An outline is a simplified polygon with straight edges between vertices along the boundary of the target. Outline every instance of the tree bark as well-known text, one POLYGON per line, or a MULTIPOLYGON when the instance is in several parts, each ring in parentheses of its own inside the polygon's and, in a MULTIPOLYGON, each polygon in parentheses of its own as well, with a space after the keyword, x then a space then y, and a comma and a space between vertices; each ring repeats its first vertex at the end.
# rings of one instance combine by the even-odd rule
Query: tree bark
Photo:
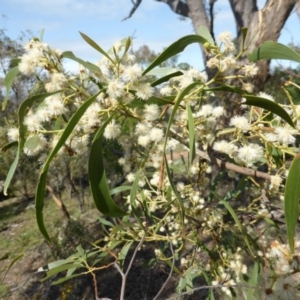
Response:
MULTIPOLYGON (((240 47, 242 40, 241 29, 246 26, 248 30, 246 41, 246 45, 250 42, 249 46, 246 52, 246 54, 250 53, 264 42, 269 40, 273 41, 277 41, 280 35, 280 33, 286 21, 295 7, 298 0, 268 0, 265 5, 261 10, 257 9, 256 0, 246 0, 242 1, 238 0, 229 0, 236 22, 237 40, 240 47)), ((262 90, 263 87, 269 75, 269 67, 270 61, 258 61, 259 73, 254 80, 255 87, 257 91, 262 90)))
MULTIPOLYGON (((259 10, 257 6, 257 0, 229 0, 236 24, 237 36, 237 40, 240 44, 242 38, 241 31, 243 27, 248 27, 248 33, 246 43, 253 39, 249 46, 247 53, 251 52, 264 42, 268 40, 277 41, 281 31, 286 21, 299 0, 268 0, 262 10, 259 10)), ((201 26, 208 27, 213 34, 213 28, 209 27, 213 20, 213 15, 208 16, 204 5, 205 1, 203 0, 186 0, 186 2, 179 0, 157 0, 157 1, 166 3, 172 10, 174 12, 185 17, 191 18, 195 32, 201 26)), ((269 74, 269 61, 262 61, 257 63, 260 69, 259 75, 255 80, 255 85, 257 90, 261 90, 269 74)), ((208 4, 213 5, 215 1, 210 0, 208 4)), ((206 57, 204 56, 204 64, 206 61, 206 57)))

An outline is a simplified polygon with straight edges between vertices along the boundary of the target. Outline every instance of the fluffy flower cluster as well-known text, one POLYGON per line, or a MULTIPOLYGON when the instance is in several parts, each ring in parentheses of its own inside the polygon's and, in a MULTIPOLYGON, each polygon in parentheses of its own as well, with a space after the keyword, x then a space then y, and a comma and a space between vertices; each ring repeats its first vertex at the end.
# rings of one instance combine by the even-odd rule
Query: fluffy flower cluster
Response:
MULTIPOLYGON (((217 69, 218 80, 209 81, 207 74, 192 68, 182 71, 183 75, 173 78, 154 89, 143 74, 143 68, 135 62, 135 57, 127 51, 124 42, 117 43, 97 65, 85 64, 79 68, 79 74, 71 76, 63 70, 59 51, 51 50, 48 45, 35 40, 26 45, 26 53, 21 59, 19 70, 28 76, 42 69, 46 73, 45 89, 52 94, 28 108, 24 121, 26 131, 24 152, 30 156, 37 155, 48 146, 54 148, 67 125, 75 126, 63 145, 72 155, 84 153, 96 131, 106 123, 103 135, 108 140, 116 140, 120 147, 116 152, 119 156, 117 160, 123 171, 123 178, 132 185, 137 177, 136 170, 141 168, 136 199, 127 198, 127 208, 129 212, 135 207, 147 211, 148 233, 154 232, 160 242, 172 243, 178 253, 188 247, 187 256, 180 259, 183 268, 190 268, 188 257, 192 252, 196 261, 201 242, 199 236, 207 234, 214 237, 214 244, 224 232, 226 209, 216 206, 212 200, 219 197, 217 184, 219 179, 212 176, 214 159, 218 152, 232 163, 237 171, 228 172, 229 181, 238 179, 238 169, 253 168, 268 164, 271 176, 269 188, 280 193, 285 166, 275 171, 276 165, 282 162, 276 158, 277 153, 290 154, 294 151, 290 146, 295 144, 298 130, 288 126, 280 119, 260 108, 242 105, 240 115, 233 115, 210 88, 213 83, 230 81, 234 75, 226 76, 235 67, 243 88, 248 92, 253 92, 253 86, 243 80, 257 75, 258 69, 253 63, 238 67, 231 34, 227 32, 219 36, 221 45, 211 50, 207 66, 217 69), (180 99, 177 94, 196 81, 197 85, 180 99), (193 159, 186 147, 192 147, 202 158, 193 159), (186 212, 184 219, 181 212, 184 208, 186 212), (75 116, 85 110, 80 117, 75 116), (188 223, 188 233, 184 227, 188 223)), ((298 297, 298 286, 292 283, 292 276, 300 268, 299 259, 291 256, 288 247, 276 241, 271 244, 266 256, 273 262, 272 267, 278 277, 270 291, 280 297, 298 297)), ((222 291, 228 296, 232 295, 230 286, 240 283, 247 270, 241 249, 224 250, 221 245, 215 245, 220 257, 220 262, 206 265, 211 272, 212 285, 223 284, 222 291)), ((300 123, 300 107, 282 106, 295 121, 300 123)), ((262 219, 268 215, 267 205, 261 202, 256 212, 258 218, 262 219)), ((17 141, 22 130, 10 128, 7 135, 10 141, 17 141)), ((259 189, 255 186, 249 193, 250 203, 255 198, 260 200, 264 197, 256 194, 259 189)), ((131 232, 127 236, 141 236, 139 224, 130 228, 131 232)), ((230 192, 224 196, 228 202, 241 196, 230 192)), ((273 96, 259 92, 259 96, 274 102, 273 96)), ((157 259, 163 258, 163 250, 156 250, 157 259)), ((114 237, 120 238, 117 231, 114 237)))
MULTIPOLYGON (((299 285, 300 287, 300 274, 299 270, 300 264, 299 256, 297 255, 292 256, 289 247, 275 240, 272 241, 268 250, 267 255, 274 269, 276 276, 274 281, 271 287, 266 290, 267 299, 298 299, 300 296, 299 285)), ((296 249, 299 249, 299 241, 296 244, 296 249)))

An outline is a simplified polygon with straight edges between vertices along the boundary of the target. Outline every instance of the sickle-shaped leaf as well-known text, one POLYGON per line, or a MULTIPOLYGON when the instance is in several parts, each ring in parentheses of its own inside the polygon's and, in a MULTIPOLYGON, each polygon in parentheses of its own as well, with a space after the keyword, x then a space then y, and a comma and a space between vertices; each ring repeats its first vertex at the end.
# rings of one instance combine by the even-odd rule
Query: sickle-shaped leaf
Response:
POLYGON ((205 38, 198 35, 188 35, 178 40, 165 49, 150 65, 144 70, 143 75, 147 74, 147 73, 155 67, 159 65, 163 62, 172 57, 182 52, 186 47, 187 46, 193 43, 199 43, 203 44, 207 42, 205 38))
POLYGON ((131 242, 126 243, 123 247, 121 251, 120 251, 118 255, 118 259, 120 262, 122 266, 124 266, 124 262, 128 253, 128 252, 130 249, 134 241, 129 241, 131 242))
POLYGON ((247 233, 245 233, 244 227, 242 225, 235 212, 228 202, 223 200, 220 200, 220 203, 223 204, 231 215, 235 222, 238 228, 242 234, 244 240, 246 244, 247 245, 250 252, 253 256, 255 256, 252 251, 251 248, 250 243, 248 239, 247 233))
POLYGON ((92 72, 98 75, 100 75, 102 74, 101 69, 97 66, 87 61, 83 61, 83 60, 77 57, 73 54, 74 53, 70 51, 66 51, 61 54, 62 58, 67 58, 73 60, 77 62, 92 72))
POLYGON ((82 116, 90 105, 94 102, 99 93, 97 93, 84 102, 77 110, 69 121, 56 145, 52 150, 47 159, 41 171, 38 183, 36 190, 35 202, 36 210, 36 217, 39 229, 45 238, 50 242, 50 238, 44 224, 43 212, 45 192, 46 183, 49 166, 52 160, 58 152, 74 129, 77 124, 82 116))
POLYGON ((243 28, 241 29, 242 35, 242 49, 246 48, 245 47, 245 41, 247 36, 248 28, 243 28))
POLYGON ((290 167, 285 187, 284 200, 284 205, 285 217, 287 229, 288 240, 291 251, 294 253, 294 243, 295 231, 299 215, 299 209, 300 187, 300 154, 297 154, 294 159, 290 167))
POLYGON ((188 123, 189 137, 189 164, 191 165, 196 156, 195 143, 195 135, 194 120, 191 108, 188 102, 186 105, 188 123))
POLYGON ((145 105, 153 104, 157 104, 158 106, 169 105, 173 105, 174 103, 173 101, 174 99, 171 100, 172 97, 166 97, 162 98, 154 96, 152 96, 146 101, 140 101, 139 99, 135 99, 128 104, 128 107, 133 108, 144 108, 145 105))
POLYGON ((269 111, 280 117, 287 122, 290 126, 295 127, 295 126, 292 120, 288 114, 281 106, 274 102, 270 100, 260 97, 249 95, 243 95, 244 98, 246 98, 246 102, 243 103, 243 104, 260 107, 269 111))
POLYGON ((197 29, 197 33, 200 37, 201 36, 206 39, 209 44, 214 45, 215 45, 215 42, 211 34, 205 26, 201 26, 197 29))
POLYGON ((244 94, 245 92, 244 90, 239 87, 232 86, 228 85, 221 85, 223 86, 211 87, 206 87, 205 86, 204 91, 210 91, 223 92, 221 91, 235 93, 240 94, 244 94))
POLYGON ((27 110, 32 106, 34 102, 43 100, 47 97, 55 94, 59 92, 51 92, 53 93, 49 93, 37 95, 29 98, 23 101, 19 107, 18 112, 19 135, 18 148, 16 156, 14 161, 11 166, 6 178, 4 185, 4 192, 3 190, 4 195, 7 195, 7 190, 17 167, 20 155, 22 153, 24 146, 25 141, 26 127, 24 124, 24 119, 26 115, 27 110))
POLYGON ((18 146, 18 141, 15 141, 11 142, 7 144, 1 148, 1 151, 5 152, 11 148, 14 147, 18 146))
POLYGON ((5 279, 7 274, 13 265, 24 256, 24 254, 20 254, 22 255, 19 255, 12 260, 9 265, 6 269, 4 276, 3 276, 1 281, 0 284, 1 285, 2 285, 5 279))
POLYGON ((124 51, 124 55, 127 53, 131 45, 132 44, 131 39, 129 36, 128 38, 126 38, 124 51))
POLYGON ((250 286, 248 287, 252 287, 247 290, 246 295, 247 298, 245 299, 254 299, 254 296, 258 282, 259 276, 260 267, 258 261, 255 261, 250 277, 247 283, 250 286))
POLYGON ((266 41, 268 42, 263 43, 259 48, 255 50, 250 54, 248 55, 248 59, 253 62, 256 61, 264 59, 279 59, 295 61, 300 63, 300 55, 289 47, 284 45, 283 44, 271 41, 266 41))
POLYGON ((14 58, 12 59, 11 59, 9 67, 12 68, 16 67, 21 62, 21 58, 14 58))
POLYGON ((114 62, 110 56, 93 40, 83 33, 81 32, 79 32, 83 39, 91 46, 96 50, 102 54, 106 57, 114 64, 114 62))
MULTIPOLYGON (((52 285, 55 285, 60 284, 68 280, 72 279, 76 277, 82 276, 82 275, 86 273, 78 273, 80 274, 69 275, 71 276, 66 275, 66 277, 61 278, 52 282, 52 285)), ((76 268, 73 268, 69 269, 68 270, 68 274, 70 270, 74 271, 73 272, 77 269, 76 268)), ((46 279, 43 279, 40 281, 44 280, 46 279)))
POLYGON ((196 86, 202 84, 199 82, 194 82, 182 90, 177 96, 174 101, 175 102, 171 115, 170 115, 167 127, 165 137, 166 135, 164 147, 164 152, 166 147, 168 135, 170 129, 175 115, 182 99, 196 86))
POLYGON ((202 84, 199 82, 194 82, 181 91, 177 96, 175 100, 175 103, 171 114, 169 120, 166 131, 165 137, 165 141, 163 150, 164 154, 165 164, 169 181, 173 191, 175 194, 180 206, 182 219, 182 223, 184 220, 184 215, 185 215, 183 202, 173 182, 170 170, 169 169, 165 152, 168 136, 174 117, 182 99, 196 86, 202 84))
POLYGON ((136 202, 136 195, 138 190, 138 186, 140 175, 142 170, 141 169, 136 173, 135 178, 135 180, 134 180, 130 194, 130 200, 132 211, 135 217, 139 224, 140 224, 141 228, 145 228, 144 227, 141 220, 137 209, 136 202))
POLYGON ((154 87, 160 84, 165 82, 174 77, 180 76, 184 74, 180 71, 175 71, 177 72, 174 72, 165 76, 164 76, 157 80, 151 83, 151 86, 154 87))
POLYGON ((161 77, 171 74, 178 71, 178 69, 177 68, 165 67, 158 67, 156 68, 155 68, 148 72, 147 74, 150 75, 161 77))
POLYGON ((132 187, 130 186, 119 186, 110 190, 110 195, 112 195, 126 191, 131 190, 132 187))
POLYGON ((75 268, 82 267, 82 264, 79 262, 74 262, 72 263, 67 263, 56 267, 46 272, 47 276, 43 278, 39 281, 43 282, 48 279, 57 274, 64 271, 75 268))
MULTIPOLYGON (((120 41, 120 45, 124 46, 124 52, 123 56, 128 50, 127 48, 128 46, 128 39, 130 39, 130 44, 131 42, 130 36, 129 38, 125 38, 121 40, 120 41)), ((113 55, 115 55, 116 51, 115 53, 116 50, 114 46, 112 46, 106 53, 108 56, 113 55)))
POLYGON ((164 153, 164 158, 167 174, 169 181, 171 187, 175 195, 180 207, 181 216, 182 220, 182 224, 181 228, 183 232, 184 230, 184 223, 185 211, 182 198, 180 196, 179 192, 178 192, 176 187, 174 184, 171 172, 170 171, 168 164, 168 161, 166 156, 164 153))
POLYGON ((16 76, 18 75, 19 71, 19 70, 18 66, 16 66, 9 70, 9 71, 6 75, 4 79, 4 82, 6 90, 6 94, 2 104, 2 109, 3 111, 6 107, 9 95, 10 89, 16 76))
POLYGON ((204 91, 223 91, 237 93, 242 95, 246 100, 243 104, 260 107, 269 111, 275 114, 280 117, 293 127, 295 127, 295 126, 292 120, 286 111, 279 105, 277 103, 262 97, 254 96, 256 95, 244 94, 246 92, 240 88, 232 86, 226 85, 227 86, 222 86, 209 88, 205 88, 204 91))
POLYGON ((88 166, 89 180, 90 186, 95 204, 98 210, 105 215, 112 217, 121 217, 127 214, 117 206, 111 197, 109 189, 107 182, 103 160, 103 151, 102 140, 104 131, 107 124, 112 120, 113 114, 106 121, 98 130, 94 137, 91 147, 88 166))

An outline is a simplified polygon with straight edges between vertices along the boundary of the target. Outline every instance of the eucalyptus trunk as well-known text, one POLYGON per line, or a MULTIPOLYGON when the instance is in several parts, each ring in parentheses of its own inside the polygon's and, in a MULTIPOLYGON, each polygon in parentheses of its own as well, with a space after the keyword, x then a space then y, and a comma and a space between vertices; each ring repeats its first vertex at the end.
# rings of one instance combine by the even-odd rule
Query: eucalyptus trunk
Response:
MULTIPOLYGON (((241 44, 241 30, 244 26, 248 28, 248 37, 247 41, 252 40, 247 52, 249 53, 267 40, 277 41, 281 31, 286 21, 295 7, 300 1, 298 0, 267 0, 263 8, 258 10, 257 4, 257 0, 228 0, 231 7, 236 25, 237 37, 237 41, 241 44)), ((172 11, 178 14, 191 19, 196 33, 199 26, 204 26, 210 29, 212 36, 214 36, 214 5, 218 0, 211 0, 207 1, 203 0, 188 0, 184 1, 180 0, 157 0, 157 1, 166 3, 170 7, 172 11)), ((259 74, 255 80, 255 86, 257 90, 261 90, 269 75, 269 66, 270 62, 266 61, 258 63, 260 69, 259 74)), ((206 62, 206 58, 204 54, 204 63, 206 62)))

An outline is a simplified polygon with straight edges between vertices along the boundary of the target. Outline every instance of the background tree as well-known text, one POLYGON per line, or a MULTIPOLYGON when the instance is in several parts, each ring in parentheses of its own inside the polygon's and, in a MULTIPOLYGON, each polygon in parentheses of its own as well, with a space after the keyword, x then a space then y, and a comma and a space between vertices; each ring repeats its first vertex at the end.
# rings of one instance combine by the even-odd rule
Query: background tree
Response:
MULTIPOLYGON (((229 0, 236 26, 237 39, 238 45, 241 45, 242 35, 242 28, 247 27, 248 31, 247 40, 253 38, 253 41, 250 45, 246 53, 249 53, 267 40, 277 41, 281 31, 286 21, 296 7, 300 4, 299 0, 284 0, 286 1, 270 0, 266 1, 262 9, 258 9, 257 0, 229 0)), ((214 6, 217 0, 155 0, 167 4, 173 12, 183 17, 190 18, 196 33, 200 26, 204 26, 209 29, 212 36, 214 37, 214 21, 215 19, 214 6)), ((261 90, 267 78, 268 78, 270 61, 258 61, 260 71, 255 79, 255 85, 257 90, 261 90)), ((142 0, 136 0, 127 18, 131 17, 142 2, 142 0)), ((204 64, 206 61, 206 56, 203 50, 204 64)))

